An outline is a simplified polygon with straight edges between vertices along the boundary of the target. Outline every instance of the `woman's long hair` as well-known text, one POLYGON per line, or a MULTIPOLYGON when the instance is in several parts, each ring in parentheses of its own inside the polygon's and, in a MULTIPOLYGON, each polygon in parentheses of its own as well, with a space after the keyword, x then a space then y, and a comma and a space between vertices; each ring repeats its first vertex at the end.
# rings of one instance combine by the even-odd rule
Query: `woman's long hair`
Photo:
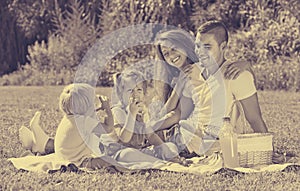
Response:
POLYGON ((174 77, 178 77, 180 73, 180 69, 177 68, 167 63, 163 55, 161 50, 161 46, 166 42, 172 43, 172 48, 186 51, 187 61, 189 64, 193 64, 199 61, 198 57, 195 52, 195 40, 193 36, 187 32, 183 30, 178 29, 174 29, 158 34, 155 41, 156 47, 156 51, 157 57, 161 60, 156 67, 155 75, 157 80, 155 85, 156 91, 161 93, 164 100, 162 101, 166 101, 171 91, 170 83, 174 77), (163 82, 165 84, 162 84, 162 80, 163 82))

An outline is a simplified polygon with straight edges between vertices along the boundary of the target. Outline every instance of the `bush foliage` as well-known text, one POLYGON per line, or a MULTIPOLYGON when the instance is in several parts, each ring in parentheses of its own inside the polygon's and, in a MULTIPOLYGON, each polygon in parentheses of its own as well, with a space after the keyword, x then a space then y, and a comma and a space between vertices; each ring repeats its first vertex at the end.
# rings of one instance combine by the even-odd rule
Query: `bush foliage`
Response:
MULTIPOLYGON (((25 23, 33 20, 28 24, 22 26, 26 36, 29 37, 40 32, 37 27, 40 27, 41 23, 36 21, 43 19, 45 25, 41 28, 49 33, 46 39, 37 41, 33 44, 28 46, 28 62, 16 71, 8 75, 4 75, 0 80, 1 85, 48 85, 67 84, 73 81, 76 69, 88 49, 98 39, 120 28, 136 24, 155 23, 178 26, 188 31, 195 32, 198 26, 209 19, 218 19, 224 21, 229 28, 231 33, 230 48, 226 55, 231 58, 248 60, 253 66, 256 73, 258 89, 271 89, 300 90, 300 75, 299 56, 300 44, 299 39, 300 17, 299 10, 300 6, 297 0, 292 0, 288 2, 281 0, 231 0, 227 1, 217 0, 172 0, 168 1, 158 0, 118 0, 114 1, 104 0, 77 0, 59 1, 26 1, 13 0, 9 7, 16 15, 18 23, 23 19, 25 23), (29 6, 32 4, 44 8, 41 10, 29 6), (38 17, 42 11, 43 17, 38 17), (23 8, 19 9, 22 4, 23 8)), ((133 63, 143 63, 141 68, 147 75, 151 75, 151 66, 141 61, 153 58, 153 46, 141 45, 117 53, 108 61, 107 66, 99 77, 98 85, 112 86, 112 74, 123 69, 133 63)), ((154 31, 149 31, 149 35, 155 36, 154 31)))

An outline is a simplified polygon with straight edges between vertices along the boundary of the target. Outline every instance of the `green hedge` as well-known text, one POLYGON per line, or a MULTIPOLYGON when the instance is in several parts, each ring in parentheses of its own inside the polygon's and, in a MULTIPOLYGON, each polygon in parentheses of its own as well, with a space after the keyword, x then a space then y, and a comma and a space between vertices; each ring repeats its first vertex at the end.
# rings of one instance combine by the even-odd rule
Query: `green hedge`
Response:
MULTIPOLYGON (((95 12, 89 12, 85 1, 74 1, 69 1, 68 7, 62 11, 57 3, 51 12, 54 16, 52 22, 54 27, 47 39, 42 42, 37 42, 28 47, 28 63, 9 75, 5 75, 0 78, 0 85, 60 85, 67 84, 73 81, 76 68, 87 51, 97 39, 119 28, 135 24, 151 22, 179 26, 194 33, 198 25, 209 19, 221 19, 228 25, 231 33, 230 48, 226 56, 236 59, 244 59, 252 63, 256 74, 258 89, 269 89, 300 90, 300 84, 299 53, 300 49, 299 22, 300 16, 299 12, 300 6, 297 0, 287 2, 279 0, 263 0, 259 1, 253 0, 232 0, 228 1, 214 0, 199 1, 193 0, 178 1, 174 0, 169 1, 157 0, 150 1, 144 0, 122 0, 98 2, 101 14, 96 17, 95 12)), ((99 78, 98 86, 112 86, 112 74, 123 69, 131 64, 138 63, 145 59, 153 58, 153 47, 144 45, 138 47, 134 47, 119 53, 109 62, 99 78)), ((142 71, 147 75, 151 75, 151 64, 146 66, 140 63, 142 71)), ((92 5, 93 11, 97 8, 92 5)))

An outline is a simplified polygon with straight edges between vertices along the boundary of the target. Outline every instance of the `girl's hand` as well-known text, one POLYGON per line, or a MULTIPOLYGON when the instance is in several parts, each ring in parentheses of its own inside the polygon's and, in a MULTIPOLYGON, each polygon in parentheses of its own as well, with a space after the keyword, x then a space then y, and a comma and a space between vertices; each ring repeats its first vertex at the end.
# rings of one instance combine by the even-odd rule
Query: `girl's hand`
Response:
POLYGON ((143 112, 143 109, 144 105, 142 101, 138 101, 133 98, 134 97, 130 97, 129 106, 128 105, 130 113, 134 115, 138 115, 136 114, 141 113, 143 112))

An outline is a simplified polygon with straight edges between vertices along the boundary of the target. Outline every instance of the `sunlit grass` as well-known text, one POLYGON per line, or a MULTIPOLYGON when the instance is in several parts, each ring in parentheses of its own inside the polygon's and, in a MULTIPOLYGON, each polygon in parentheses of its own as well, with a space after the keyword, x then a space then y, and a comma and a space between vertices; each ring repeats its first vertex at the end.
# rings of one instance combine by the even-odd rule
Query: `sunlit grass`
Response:
MULTIPOLYGON (((258 173, 242 175, 228 176, 224 173, 218 174, 197 176, 197 175, 167 172, 154 171, 123 175, 117 174, 109 174, 105 170, 101 170, 91 173, 84 173, 80 174, 70 173, 39 174, 35 173, 17 171, 6 159, 10 157, 18 157, 24 150, 18 140, 18 129, 23 124, 28 125, 29 121, 37 110, 42 111, 42 125, 51 136, 54 136, 56 127, 62 116, 58 108, 58 97, 63 87, 1 87, 0 90, 0 126, 1 132, 0 143, 0 162, 1 166, 0 175, 0 190, 96 190, 176 190, 298 190, 300 187, 300 175, 299 171, 293 172, 258 173)), ((263 116, 270 130, 275 133, 274 138, 275 149, 281 152, 290 152, 300 155, 300 149, 299 132, 300 127, 299 123, 300 115, 300 95, 292 92, 259 92, 259 100, 261 105, 263 116)), ((107 88, 99 88, 96 92, 110 95, 111 89, 107 88)))

